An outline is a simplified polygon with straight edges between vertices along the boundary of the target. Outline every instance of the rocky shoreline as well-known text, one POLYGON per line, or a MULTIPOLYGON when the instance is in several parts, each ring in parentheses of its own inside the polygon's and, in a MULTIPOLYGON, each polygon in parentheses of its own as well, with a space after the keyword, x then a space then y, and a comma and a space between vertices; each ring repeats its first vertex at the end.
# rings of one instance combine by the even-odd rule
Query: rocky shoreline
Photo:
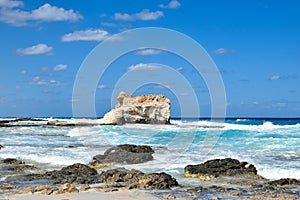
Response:
POLYGON ((161 199, 279 199, 300 199, 300 180, 294 179, 269 180, 259 175, 254 165, 231 158, 210 160, 196 165, 188 165, 184 168, 184 172, 183 176, 188 179, 194 179, 199 181, 199 186, 193 186, 183 185, 170 175, 164 172, 159 172, 146 174, 138 170, 131 170, 123 168, 113 168, 114 164, 134 164, 147 162, 153 159, 154 150, 149 146, 145 146, 125 144, 110 148, 103 154, 95 155, 93 159, 90 163, 84 164, 79 163, 64 167, 59 170, 47 171, 43 171, 34 166, 13 158, 0 161, 0 166, 1 174, 5 174, 7 178, 0 182, 0 192, 2 195, 17 194, 38 194, 47 195, 70 194, 89 191, 113 192, 123 190, 144 190, 161 199), (99 168, 105 166, 111 166, 109 170, 103 171, 99 168))

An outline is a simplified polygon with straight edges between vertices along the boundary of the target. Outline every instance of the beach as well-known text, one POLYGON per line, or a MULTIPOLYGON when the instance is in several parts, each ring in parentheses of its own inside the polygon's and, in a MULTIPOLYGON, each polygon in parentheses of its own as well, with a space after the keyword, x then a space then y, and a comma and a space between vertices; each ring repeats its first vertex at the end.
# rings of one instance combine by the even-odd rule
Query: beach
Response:
POLYGON ((50 196, 40 195, 17 195, 9 196, 5 199, 14 200, 29 200, 27 199, 34 200, 42 200, 40 199, 47 200, 85 200, 83 199, 94 200, 104 199, 109 200, 140 200, 145 199, 154 200, 158 200, 158 198, 157 198, 152 195, 139 191, 121 191, 117 192, 111 192, 107 193, 103 192, 83 192, 79 194, 59 195, 50 196))

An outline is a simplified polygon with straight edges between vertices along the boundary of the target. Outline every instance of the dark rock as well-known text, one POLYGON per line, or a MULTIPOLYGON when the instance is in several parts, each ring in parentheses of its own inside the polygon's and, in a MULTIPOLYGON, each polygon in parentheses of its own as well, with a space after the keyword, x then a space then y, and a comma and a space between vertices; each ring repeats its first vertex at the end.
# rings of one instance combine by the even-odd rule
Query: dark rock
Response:
POLYGON ((170 189, 170 188, 178 186, 178 183, 175 178, 174 178, 168 174, 167 174, 163 172, 161 173, 157 173, 147 174, 140 177, 139 177, 138 181, 132 184, 137 186, 137 188, 149 190, 163 190, 170 189))
POLYGON ((268 184, 276 186, 280 186, 291 185, 296 185, 300 186, 300 180, 287 178, 283 178, 285 179, 273 180, 275 181, 269 181, 268 184))
POLYGON ((112 169, 101 173, 99 177, 99 181, 102 183, 117 182, 129 182, 133 180, 131 179, 137 179, 143 175, 144 175, 144 173, 140 171, 136 170, 130 170, 123 168, 120 168, 116 169, 112 169))
POLYGON ((25 164, 25 162, 23 161, 11 158, 8 158, 1 161, 1 163, 8 165, 18 165, 25 164))
POLYGON ((136 189, 134 188, 141 189, 154 190, 154 189, 158 190, 162 190, 169 189, 172 187, 178 186, 176 179, 169 175, 163 172, 161 173, 144 174, 143 172, 136 170, 128 170, 124 168, 117 168, 119 169, 114 169, 103 172, 100 175, 100 182, 105 183, 117 183, 112 185, 112 186, 117 187, 126 187, 129 189, 136 189))
POLYGON ((41 119, 31 118, 16 118, 18 119, 10 120, 10 122, 16 122, 27 121, 31 121, 35 122, 40 121, 47 121, 45 119, 41 119))
POLYGON ((19 172, 23 172, 29 170, 34 170, 38 169, 34 166, 30 165, 25 165, 25 162, 23 161, 11 158, 6 158, 8 159, 5 159, 0 162, 1 166, 1 171, 8 171, 19 172))
POLYGON ((82 184, 92 184, 98 182, 99 175, 95 169, 90 167, 86 165, 77 163, 63 168, 60 170, 50 171, 45 173, 42 177, 43 178, 52 179, 53 183, 56 184, 72 183, 76 182, 82 184))
POLYGON ((97 164, 110 163, 121 163, 134 164, 141 163, 153 160, 153 158, 152 154, 154 153, 153 149, 149 146, 137 145, 123 144, 125 145, 119 145, 115 147, 113 147, 107 150, 104 154, 105 155, 97 155, 93 157, 93 161, 94 160, 91 164, 93 165, 97 164))
POLYGON ((30 170, 34 170, 39 169, 34 166, 30 165, 17 165, 15 166, 5 166, 0 169, 3 170, 4 170, 16 172, 22 172, 30 170))
POLYGON ((0 145, 0 150, 4 148, 4 146, 2 145, 0 145))
POLYGON ((222 176, 231 176, 243 178, 243 177, 248 178, 263 179, 261 176, 257 175, 257 171, 254 165, 250 164, 247 168, 247 162, 240 162, 239 160, 228 158, 224 159, 216 159, 207 161, 204 163, 196 165, 189 165, 184 168, 184 172, 186 177, 189 177, 198 178, 202 180, 208 180, 222 176))

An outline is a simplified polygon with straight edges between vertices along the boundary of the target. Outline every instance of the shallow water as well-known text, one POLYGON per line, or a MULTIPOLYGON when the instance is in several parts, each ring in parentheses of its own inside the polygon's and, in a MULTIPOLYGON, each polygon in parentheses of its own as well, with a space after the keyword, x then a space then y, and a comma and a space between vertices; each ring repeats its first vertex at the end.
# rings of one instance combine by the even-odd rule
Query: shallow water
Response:
POLYGON ((148 172, 157 172, 164 171, 176 177, 180 183, 191 184, 199 184, 198 180, 183 178, 183 168, 189 164, 198 164, 210 159, 230 157, 245 161, 255 165, 259 174, 269 179, 290 178, 300 178, 300 120, 278 120, 230 119, 223 123, 204 120, 172 120, 172 125, 135 125, 113 126, 71 127, 22 127, 0 128, 0 143, 6 147, 0 150, 0 159, 9 158, 17 158, 44 169, 54 169, 77 163, 89 163, 94 155, 101 154, 112 145, 125 144, 144 144, 152 146, 155 150, 154 160, 146 163, 135 165, 125 165, 126 168, 133 168, 148 172))

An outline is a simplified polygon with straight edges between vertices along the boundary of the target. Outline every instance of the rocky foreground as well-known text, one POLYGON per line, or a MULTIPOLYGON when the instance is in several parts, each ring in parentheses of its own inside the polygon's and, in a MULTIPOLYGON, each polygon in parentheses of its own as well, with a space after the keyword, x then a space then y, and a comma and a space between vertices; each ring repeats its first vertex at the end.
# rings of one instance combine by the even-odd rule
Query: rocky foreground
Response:
POLYGON ((161 172, 146 174, 138 170, 131 170, 123 168, 113 168, 114 164, 119 163, 134 164, 152 161, 154 150, 148 146, 142 146, 125 144, 110 148, 103 154, 96 155, 90 163, 86 164, 77 163, 63 168, 59 170, 47 171, 42 171, 35 167, 22 161, 14 159, 5 159, 0 162, 0 173, 7 175, 6 179, 0 183, 0 193, 5 194, 34 194, 53 195, 75 193, 86 191, 95 191, 110 192, 122 190, 147 190, 153 195, 161 199, 279 199, 300 199, 300 180, 292 179, 269 180, 259 175, 254 165, 231 158, 210 160, 196 165, 187 165, 184 169, 184 175, 186 178, 198 180, 199 186, 180 185, 176 179, 165 172, 161 172), (98 167, 110 166, 112 167, 104 172, 98 167))

